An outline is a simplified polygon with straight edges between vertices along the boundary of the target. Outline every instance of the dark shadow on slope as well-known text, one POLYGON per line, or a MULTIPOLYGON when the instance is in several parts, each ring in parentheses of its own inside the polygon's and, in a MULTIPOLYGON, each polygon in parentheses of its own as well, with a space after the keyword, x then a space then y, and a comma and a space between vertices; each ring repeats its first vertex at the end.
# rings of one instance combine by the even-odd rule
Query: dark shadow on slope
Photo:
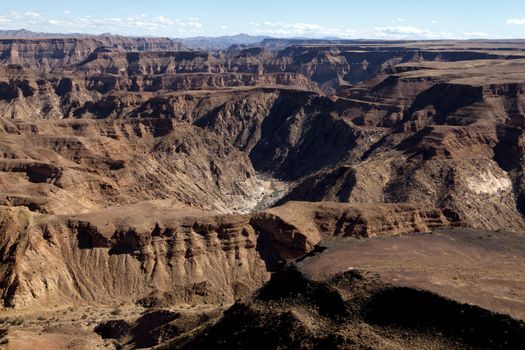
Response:
POLYGON ((449 337, 478 348, 487 349, 518 349, 525 343, 525 323, 514 319, 509 316, 494 313, 476 306, 462 304, 427 291, 401 287, 394 287, 385 289, 372 297, 365 311, 366 320, 372 324, 388 327, 412 329, 418 332, 435 334, 440 332, 445 337, 449 337))

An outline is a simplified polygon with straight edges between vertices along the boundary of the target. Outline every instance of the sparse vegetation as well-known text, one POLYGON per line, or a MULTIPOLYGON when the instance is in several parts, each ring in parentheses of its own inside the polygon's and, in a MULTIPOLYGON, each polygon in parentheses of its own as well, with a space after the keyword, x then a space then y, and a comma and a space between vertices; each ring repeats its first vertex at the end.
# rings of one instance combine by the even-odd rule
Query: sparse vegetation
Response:
POLYGON ((211 318, 211 315, 207 313, 203 313, 198 315, 199 323, 204 323, 208 322, 211 318))
POLYGON ((122 309, 120 308, 116 308, 111 311, 111 315, 115 315, 113 316, 120 315, 122 313, 122 309))
POLYGON ((20 326, 25 324, 25 321, 21 318, 17 318, 10 322, 14 326, 20 326))

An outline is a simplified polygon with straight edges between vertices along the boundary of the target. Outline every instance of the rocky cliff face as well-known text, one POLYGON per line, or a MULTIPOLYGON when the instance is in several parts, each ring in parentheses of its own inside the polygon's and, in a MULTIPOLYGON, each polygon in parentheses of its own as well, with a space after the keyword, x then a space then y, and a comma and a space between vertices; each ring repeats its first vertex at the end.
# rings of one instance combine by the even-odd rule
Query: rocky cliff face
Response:
POLYGON ((135 52, 136 51, 180 51, 184 49, 182 45, 169 39, 155 38, 132 38, 112 36, 105 37, 66 38, 62 38, 50 39, 46 38, 20 39, 0 39, 0 62, 4 65, 18 65, 27 68, 37 69, 41 71, 51 71, 60 69, 80 63, 87 58, 94 52, 102 48, 106 47, 119 50, 135 52))
MULTIPOLYGON (((219 54, 192 52, 124 52, 117 50, 97 50, 70 72, 71 77, 41 79, 7 67, 6 72, 20 75, 2 83, 2 108, 6 117, 28 120, 71 118, 78 119, 129 119, 154 120, 138 123, 167 125, 162 119, 167 118, 192 125, 198 135, 217 135, 217 142, 234 146, 248 157, 239 173, 255 174, 251 168, 294 183, 284 200, 326 200, 352 202, 420 202, 456 213, 465 223, 481 227, 520 230, 524 225, 521 213, 522 183, 520 157, 507 157, 509 150, 520 153, 520 132, 523 122, 523 61, 517 53, 470 51, 430 51, 387 47, 375 58, 383 67, 373 71, 375 78, 341 89, 337 98, 324 96, 320 91, 322 84, 309 72, 291 64, 310 65, 328 52, 327 47, 292 47, 278 52, 255 49, 219 54), (408 55, 387 69, 384 53, 408 55), (274 60, 287 60, 280 73, 272 73, 274 60), (406 53, 416 50, 417 59, 406 53), (212 134, 201 133, 203 128, 212 134)), ((184 203, 227 211, 237 209, 232 203, 217 198, 227 196, 225 191, 217 191, 199 204, 189 198, 198 191, 187 190, 192 195, 177 195, 184 203)), ((243 189, 231 183, 232 173, 221 176, 225 183, 215 182, 214 186, 226 189, 228 195, 255 198, 259 187, 256 181, 248 181, 243 189)), ((329 55, 344 54, 356 61, 361 56, 352 48, 339 47, 329 55)), ((210 181, 230 163, 226 160, 209 165, 210 181)), ((140 200, 171 197, 180 190, 139 196, 140 200)), ((345 70, 341 59, 329 59, 327 64, 345 70)), ((99 128, 82 127, 95 137, 101 132, 99 128)), ((189 166, 187 173, 199 174, 189 166)))
MULTIPOLYGON (((163 39, 96 38, 0 40, 0 290, 3 306, 9 309, 47 309, 56 304, 112 307, 115 303, 140 307, 229 304, 261 287, 284 259, 295 259, 313 250, 320 241, 352 237, 397 236, 431 231, 444 226, 465 226, 493 230, 522 231, 525 227, 524 136, 525 48, 522 43, 297 43, 281 47, 274 43, 215 52, 184 51, 177 43, 163 39)), ((381 336, 365 344, 386 344, 381 336)), ((335 329, 331 322, 320 326, 335 329)))
POLYGON ((439 211, 404 205, 391 205, 379 206, 380 211, 343 204, 330 203, 324 204, 294 203, 252 215, 211 215, 201 211, 177 206, 170 202, 145 202, 132 206, 118 207, 74 215, 49 215, 33 213, 24 208, 1 207, 2 246, 1 292, 3 305, 20 309, 50 307, 57 304, 75 305, 136 303, 143 305, 192 303, 223 304, 247 295, 268 280, 270 271, 274 271, 280 260, 300 257, 313 248, 321 239, 339 236, 386 236, 420 232, 429 232, 434 228, 462 224, 448 219, 439 211))
POLYGON ((244 211, 255 205, 261 193, 261 184, 245 155, 216 135, 186 123, 182 124, 166 119, 158 119, 128 123, 108 121, 93 122, 77 121, 21 123, 3 120, 0 145, 3 157, 0 163, 2 196, 0 200, 7 205, 24 205, 34 210, 51 213, 72 213, 114 205, 136 203, 144 200, 171 199, 184 204, 221 212, 244 211))
MULTIPOLYGON (((231 217, 223 218, 203 217, 203 213, 195 212, 195 217, 181 217, 176 210, 151 206, 139 206, 122 210, 99 212, 87 217, 80 216, 67 218, 34 216, 24 211, 3 211, 5 226, 27 217, 33 224, 24 231, 18 232, 17 241, 4 245, 5 251, 15 251, 7 262, 12 267, 12 271, 4 271, 2 296, 4 305, 17 308, 44 308, 59 304, 77 305, 94 304, 111 305, 131 302, 147 305, 157 302, 170 304, 185 303, 205 303, 218 304, 230 302, 261 285, 268 277, 266 266, 255 249, 257 238, 254 231, 243 217, 231 217), (148 211, 153 213, 147 220, 143 215, 148 211)), ((192 215, 186 210, 184 215, 192 215)))

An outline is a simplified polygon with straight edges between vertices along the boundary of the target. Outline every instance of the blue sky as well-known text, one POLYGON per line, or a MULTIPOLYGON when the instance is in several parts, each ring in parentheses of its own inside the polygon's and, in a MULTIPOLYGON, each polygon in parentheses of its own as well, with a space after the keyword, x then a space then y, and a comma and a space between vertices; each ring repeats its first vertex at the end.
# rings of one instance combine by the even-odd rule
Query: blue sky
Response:
POLYGON ((0 29, 18 29, 23 28, 35 31, 62 33, 77 32, 95 34, 110 32, 114 34, 183 37, 202 35, 213 36, 243 33, 281 37, 323 37, 334 36, 346 38, 402 39, 479 38, 525 38, 525 0, 510 0, 492 1, 478 0, 402 1, 306 0, 297 1, 275 0, 254 1, 226 0, 143 1, 97 0, 70 1, 60 0, 26 0, 20 1, 0 0, 0 29))

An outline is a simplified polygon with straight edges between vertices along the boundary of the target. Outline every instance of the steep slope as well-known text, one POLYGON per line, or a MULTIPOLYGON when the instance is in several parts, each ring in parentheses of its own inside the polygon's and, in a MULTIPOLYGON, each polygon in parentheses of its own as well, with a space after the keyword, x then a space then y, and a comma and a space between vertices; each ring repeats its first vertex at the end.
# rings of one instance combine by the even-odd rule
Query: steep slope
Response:
POLYGON ((133 204, 144 200, 170 199, 189 205, 221 212, 245 211, 257 204, 262 194, 262 182, 257 177, 245 155, 213 134, 185 123, 181 124, 165 119, 145 120, 147 121, 122 122, 104 121, 96 122, 74 121, 29 123, 3 120, 1 133, 0 187, 2 204, 24 205, 34 210, 64 214, 78 212, 120 204, 133 204))
POLYGON ((185 51, 177 42, 160 38, 84 37, 74 38, 0 39, 0 294, 6 318, 0 318, 0 342, 23 344, 40 332, 62 344, 70 344, 76 325, 84 331, 79 339, 90 339, 94 327, 106 340, 95 344, 109 347, 162 345, 193 348, 258 346, 291 347, 490 348, 512 348, 523 330, 523 324, 503 314, 519 315, 521 290, 515 290, 522 279, 520 243, 501 245, 485 235, 506 239, 502 229, 517 232, 525 230, 524 136, 525 46, 524 42, 383 42, 267 41, 252 47, 234 47, 222 52, 185 51), (319 255, 322 269, 340 273, 355 265, 382 276, 358 272, 315 279, 305 271, 319 255), (488 229, 495 232, 475 231, 466 243, 460 230, 445 240, 434 230, 454 225, 488 229), (300 258, 300 268, 279 269, 283 260, 300 258), (402 305, 408 312, 407 320, 399 319, 391 305, 402 305), (215 323, 223 309, 240 298, 244 298, 215 323), (274 271, 274 278, 250 300, 250 294, 269 280, 274 271), (362 249, 347 248, 347 242, 356 242, 362 249), (513 336, 512 341, 501 338, 505 331, 513 336), (474 265, 484 266, 485 276, 474 265), (396 237, 435 232, 431 235, 396 237), (431 267, 434 258, 443 263, 431 267), (261 338, 269 343, 250 343, 261 338), (340 243, 343 249, 329 252, 340 243), (395 237, 372 240, 366 237, 395 237))
MULTIPOLYGON (((522 136, 523 112, 523 60, 494 60, 399 64, 399 73, 382 75, 341 92, 341 97, 334 99, 312 92, 280 87, 224 89, 220 91, 140 93, 122 91, 105 94, 93 91, 84 86, 65 82, 57 87, 30 88, 31 84, 19 79, 16 88, 5 87, 5 93, 14 92, 17 97, 3 101, 6 115, 21 119, 59 118, 64 109, 69 117, 105 119, 153 119, 152 123, 166 123, 154 120, 166 117, 195 125, 216 134, 219 143, 232 144, 248 155, 254 170, 291 182, 291 190, 281 203, 288 200, 362 202, 417 202, 451 211, 468 225, 481 228, 519 230, 525 227, 523 216, 522 136), (59 91, 64 95, 60 98, 46 91, 59 91), (53 96, 43 101, 41 96, 53 96)), ((232 194, 250 193, 250 190, 231 190, 232 194)))
POLYGON ((432 206, 453 209, 468 225, 480 228, 522 230, 524 225, 521 213, 522 183, 521 169, 522 157, 521 135, 523 126, 520 118, 523 109, 522 86, 524 82, 522 61, 484 61, 473 64, 468 62, 414 65, 414 70, 390 76, 379 82, 370 82, 371 86, 351 89, 346 95, 353 105, 360 103, 368 107, 344 111, 346 123, 370 130, 381 130, 375 142, 363 152, 359 160, 349 159, 308 176, 282 200, 334 200, 354 202, 425 202, 432 206), (399 102, 395 109, 388 106, 399 102), (430 65, 433 69, 420 67, 430 65))
POLYGON ((448 220, 440 211, 405 205, 386 205, 377 207, 386 215, 381 215, 371 207, 365 208, 335 203, 318 204, 296 203, 250 215, 219 215, 182 207, 167 200, 105 209, 77 215, 51 215, 32 213, 27 209, 19 207, 1 207, 2 240, 0 248, 2 259, 1 293, 4 306, 25 309, 49 308, 54 305, 111 305, 137 303, 141 305, 177 305, 182 303, 215 304, 231 303, 240 296, 245 296, 263 284, 281 260, 300 257, 311 250, 321 239, 339 236, 387 236, 418 232, 428 232, 437 227, 455 226, 461 223, 448 220))
MULTIPOLYGON (((174 305, 180 303, 205 303, 218 304, 231 301, 257 287, 269 277, 266 268, 255 249, 257 238, 246 217, 215 218, 198 211, 142 204, 134 207, 110 210, 72 217, 29 216, 35 223, 24 230, 20 230, 14 242, 3 246, 4 251, 15 251, 14 257, 4 263, 11 267, 2 280, 5 285, 2 295, 4 305, 9 307, 38 309, 49 308, 53 305, 115 305, 123 303, 138 303, 148 305, 156 300, 174 305), (152 214, 146 219, 143 214, 148 212, 152 214)), ((18 209, 7 210, 7 220, 13 220, 21 215, 29 215, 18 209)))
POLYGON ((228 310, 218 322, 189 337, 184 335, 164 345, 159 349, 205 349, 210 348, 227 349, 232 347, 257 349, 278 348, 288 349, 299 348, 311 349, 322 348, 453 349, 486 349, 491 348, 512 349, 518 347, 524 338, 525 324, 506 315, 494 313, 481 308, 457 302, 426 291, 388 285, 372 274, 353 271, 337 275, 325 282, 312 281, 298 271, 291 269, 273 275, 271 282, 259 290, 253 299, 238 303, 228 310))
POLYGON ((132 38, 116 36, 87 36, 89 37, 51 38, 33 38, 29 39, 11 38, 0 39, 0 63, 4 65, 18 65, 23 67, 37 69, 41 71, 48 71, 60 69, 80 63, 100 47, 107 47, 127 51, 180 51, 184 49, 181 44, 166 38, 132 38))

